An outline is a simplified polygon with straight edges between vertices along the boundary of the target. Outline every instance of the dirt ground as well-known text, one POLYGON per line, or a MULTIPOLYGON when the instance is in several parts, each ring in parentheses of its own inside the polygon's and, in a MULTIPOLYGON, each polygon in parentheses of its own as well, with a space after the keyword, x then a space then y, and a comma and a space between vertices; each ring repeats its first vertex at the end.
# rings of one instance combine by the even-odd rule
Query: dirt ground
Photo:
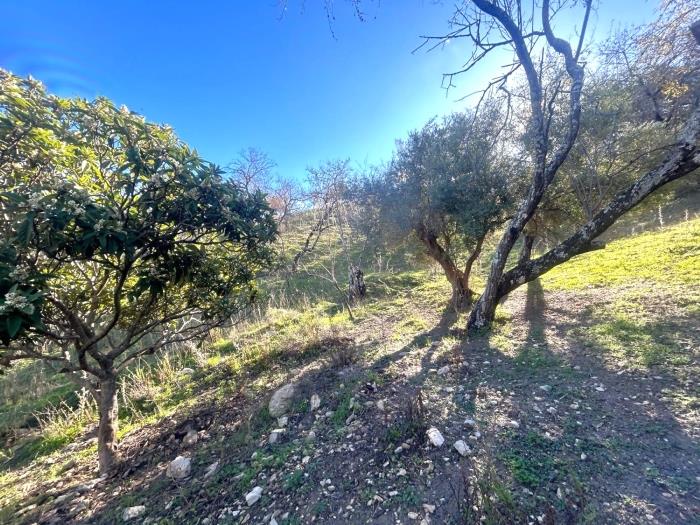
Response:
POLYGON ((201 392, 202 401, 187 413, 127 435, 120 448, 127 461, 115 478, 85 483, 96 476, 90 468, 68 467, 61 483, 36 488, 34 508, 24 508, 18 523, 121 523, 123 508, 144 504, 146 513, 131 522, 148 524, 309 523, 441 524, 446 523, 582 523, 669 524, 700 523, 700 424, 697 377, 700 327, 683 299, 683 291, 644 294, 624 288, 546 293, 537 281, 515 294, 503 305, 493 332, 468 339, 462 330, 465 318, 452 312, 417 311, 429 328, 410 334, 395 332, 403 318, 401 314, 379 315, 365 319, 345 334, 325 340, 328 356, 285 371, 288 379, 299 386, 287 423, 273 420, 265 410, 271 391, 250 394, 244 385, 220 395, 212 405, 212 392, 201 392), (178 483, 163 475, 168 462, 181 453, 192 458, 192 476, 178 483), (248 507, 244 495, 256 485, 264 488, 261 500, 248 507), (426 429, 433 427, 444 436, 444 444, 438 448, 426 438, 426 429), (198 431, 199 441, 191 447, 182 446, 182 437, 191 429, 198 431), (71 494, 59 504, 41 502, 40 494, 71 494), (277 443, 269 444, 270 431, 285 425, 277 443), (463 457, 452 445, 462 439, 470 451, 463 457), (319 395, 320 408, 311 410, 310 395, 319 395), (205 479, 206 468, 218 460, 216 472, 205 479))

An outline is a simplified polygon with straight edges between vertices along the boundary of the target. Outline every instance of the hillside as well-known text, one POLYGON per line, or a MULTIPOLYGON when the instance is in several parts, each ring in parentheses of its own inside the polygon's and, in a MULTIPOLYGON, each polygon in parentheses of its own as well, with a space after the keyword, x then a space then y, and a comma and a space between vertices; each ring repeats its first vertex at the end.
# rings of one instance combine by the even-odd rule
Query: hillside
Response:
POLYGON ((0 434, 7 443, 0 465, 0 523, 121 523, 131 513, 130 523, 158 524, 309 523, 696 523, 700 512, 700 407, 698 386, 700 335, 700 218, 608 243, 606 249, 579 256, 514 293, 498 310, 496 327, 484 336, 466 338, 466 317, 446 307, 450 287, 434 267, 403 271, 404 265, 367 273, 368 298, 354 309, 354 321, 334 302, 333 289, 302 278, 283 301, 279 294, 266 311, 197 347, 186 346, 158 360, 143 361, 126 375, 120 400, 120 451, 124 460, 114 478, 96 477, 95 406, 46 369, 36 380, 37 363, 15 368, 0 380, 0 434), (272 418, 268 404, 274 391, 292 382, 296 387, 284 419, 272 418), (165 476, 169 463, 180 455, 191 460, 191 472, 180 480, 165 476), (445 440, 440 447, 432 443, 426 432, 434 427, 445 440), (245 495, 260 486, 261 498, 248 506, 245 495))

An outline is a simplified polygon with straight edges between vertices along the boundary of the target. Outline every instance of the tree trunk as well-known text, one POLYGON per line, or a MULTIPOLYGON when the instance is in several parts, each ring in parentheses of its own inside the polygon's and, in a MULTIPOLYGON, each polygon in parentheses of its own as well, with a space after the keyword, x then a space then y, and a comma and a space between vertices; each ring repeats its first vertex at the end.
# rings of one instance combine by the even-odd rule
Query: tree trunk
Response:
POLYGON ((464 310, 471 304, 473 293, 469 288, 468 281, 468 276, 458 271, 457 273, 447 278, 450 280, 452 287, 452 292, 451 303, 454 308, 458 310, 464 310))
POLYGON ((99 471, 101 475, 107 474, 112 468, 117 460, 118 401, 117 400, 117 384, 116 377, 112 372, 105 378, 100 381, 99 412, 98 441, 98 451, 99 471))
POLYGON ((350 302, 352 303, 358 300, 362 300, 366 294, 366 285, 364 281, 364 274, 361 269, 353 264, 350 264, 349 269, 349 284, 348 297, 350 302))
POLYGON ((530 260, 533 246, 534 245, 535 237, 532 235, 525 233, 523 236, 523 245, 520 252, 517 264, 519 265, 529 260, 530 260))

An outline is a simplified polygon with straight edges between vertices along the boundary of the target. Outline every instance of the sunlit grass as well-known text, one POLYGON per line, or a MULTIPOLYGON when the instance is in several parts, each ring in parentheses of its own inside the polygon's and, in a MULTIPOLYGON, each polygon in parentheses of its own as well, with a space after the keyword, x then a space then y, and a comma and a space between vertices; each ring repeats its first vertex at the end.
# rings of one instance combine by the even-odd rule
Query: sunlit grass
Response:
POLYGON ((700 280, 700 220, 692 220, 659 231, 643 233, 635 236, 611 242, 603 249, 581 255, 553 269, 540 278, 546 290, 571 290, 589 287, 598 287, 625 284, 633 284, 646 281, 664 284, 697 284, 700 280))

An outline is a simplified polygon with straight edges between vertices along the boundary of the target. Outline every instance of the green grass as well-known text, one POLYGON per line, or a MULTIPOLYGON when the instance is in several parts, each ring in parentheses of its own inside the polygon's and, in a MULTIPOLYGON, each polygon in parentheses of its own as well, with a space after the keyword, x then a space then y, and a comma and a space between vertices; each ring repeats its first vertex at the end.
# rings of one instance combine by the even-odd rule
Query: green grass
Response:
POLYGON ((611 242, 603 249, 581 255, 553 269, 540 278, 546 290, 572 290, 585 288, 637 283, 643 281, 664 284, 697 284, 700 280, 700 218, 673 226, 660 231, 643 233, 635 236, 611 242))

